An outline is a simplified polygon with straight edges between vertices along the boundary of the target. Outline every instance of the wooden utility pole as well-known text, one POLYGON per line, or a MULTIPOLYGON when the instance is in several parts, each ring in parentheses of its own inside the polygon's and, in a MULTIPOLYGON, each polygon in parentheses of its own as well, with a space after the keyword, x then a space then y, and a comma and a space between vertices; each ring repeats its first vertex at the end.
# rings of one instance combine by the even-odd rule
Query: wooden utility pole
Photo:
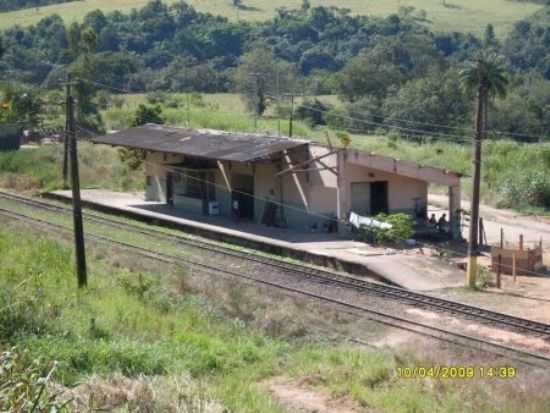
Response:
POLYGON ((501 289, 501 282, 502 264, 502 255, 500 254, 498 255, 498 259, 497 276, 496 285, 498 289, 501 289))
POLYGON ((289 124, 289 137, 293 137, 293 131, 294 105, 294 96, 292 93, 290 96, 291 102, 291 106, 289 124))
POLYGON ((478 236, 479 216, 480 190, 481 168, 481 160, 482 140, 484 132, 484 117, 485 111, 484 107, 486 100, 486 90, 484 86, 480 84, 478 91, 476 117, 475 126, 476 130, 474 142, 474 161, 473 192, 471 204, 471 214, 467 264, 466 283, 468 287, 474 288, 476 284, 477 272, 478 272, 477 263, 477 258, 479 254, 478 236))
MULTIPOLYGON (((64 138, 63 164, 62 168, 63 182, 64 188, 67 189, 68 187, 68 173, 69 151, 69 136, 66 132, 64 138)), ((67 82, 68 92, 67 97, 70 93, 71 75, 69 73, 67 76, 67 82)), ((66 116, 65 125, 65 131, 69 131, 69 125, 68 122, 70 117, 66 116)))
POLYGON ((186 95, 187 113, 187 127, 190 128, 191 126, 191 114, 190 116, 191 108, 191 100, 190 93, 189 91, 186 95))
POLYGON ((87 286, 87 274, 83 225, 81 200, 80 195, 80 188, 77 147, 76 130, 74 112, 74 99, 71 93, 71 79, 69 78, 66 87, 66 123, 67 127, 64 141, 68 142, 71 179, 73 210, 74 237, 77 272, 78 287, 83 288, 87 286))

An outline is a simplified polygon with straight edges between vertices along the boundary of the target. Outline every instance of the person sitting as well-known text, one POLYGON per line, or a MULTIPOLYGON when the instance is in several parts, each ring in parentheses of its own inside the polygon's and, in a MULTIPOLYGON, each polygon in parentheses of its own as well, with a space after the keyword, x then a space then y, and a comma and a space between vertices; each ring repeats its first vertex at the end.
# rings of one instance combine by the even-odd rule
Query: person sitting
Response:
POLYGON ((432 214, 428 222, 429 225, 432 226, 436 227, 437 226, 437 222, 436 218, 435 213, 432 213, 432 214))
POLYGON ((448 229, 448 223, 446 218, 446 214, 442 214, 437 223, 437 225, 439 232, 446 232, 448 229))

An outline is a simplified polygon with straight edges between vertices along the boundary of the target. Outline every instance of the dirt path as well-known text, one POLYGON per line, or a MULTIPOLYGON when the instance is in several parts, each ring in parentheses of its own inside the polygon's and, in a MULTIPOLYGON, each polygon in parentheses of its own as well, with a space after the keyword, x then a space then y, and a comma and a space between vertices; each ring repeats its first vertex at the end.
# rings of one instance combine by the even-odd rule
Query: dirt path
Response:
POLYGON ((308 413, 366 413, 370 412, 375 413, 371 410, 367 411, 354 406, 352 402, 345 400, 332 398, 329 394, 323 391, 309 388, 289 378, 283 377, 278 377, 267 382, 266 386, 274 399, 283 407, 293 412, 308 413))
MULTIPOLYGON (((503 209, 499 209, 485 205, 480 205, 480 214, 483 218, 489 244, 499 242, 500 238, 500 228, 504 229, 505 241, 517 243, 520 235, 523 234, 526 243, 531 243, 538 242, 542 235, 545 248, 550 248, 550 219, 545 218, 532 215, 527 215, 511 210, 503 209)), ((434 194, 429 194, 429 204, 437 206, 439 208, 447 206, 448 202, 447 196, 434 194)), ((466 210, 470 210, 470 202, 462 200, 462 208, 466 210)), ((463 231, 463 236, 467 236, 467 225, 463 231)))

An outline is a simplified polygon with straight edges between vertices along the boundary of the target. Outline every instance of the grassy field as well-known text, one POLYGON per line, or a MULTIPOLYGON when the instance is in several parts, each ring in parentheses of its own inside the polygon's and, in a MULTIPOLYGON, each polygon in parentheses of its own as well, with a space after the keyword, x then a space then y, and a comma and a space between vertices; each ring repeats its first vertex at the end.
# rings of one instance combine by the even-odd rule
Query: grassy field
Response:
MULTIPOLYGON (((38 191, 58 189, 63 188, 62 169, 63 149, 61 145, 44 145, 46 146, 24 148, 16 152, 0 152, 0 187, 15 189, 21 191, 38 191)), ((116 190, 124 190, 143 189, 143 175, 141 170, 131 171, 126 164, 120 161, 117 150, 109 147, 93 145, 89 143, 82 143, 79 147, 80 171, 81 180, 83 187, 93 187, 110 188, 116 190)))
MULTIPOLYGON (((310 0, 313 5, 335 6, 349 8, 353 13, 385 16, 397 12, 399 5, 413 7, 426 10, 428 20, 427 24, 437 31, 456 31, 480 33, 487 24, 491 23, 495 26, 497 35, 502 36, 508 31, 514 22, 538 11, 542 6, 526 2, 516 2, 508 0, 448 0, 445 5, 443 0, 338 0, 310 0)), ((144 6, 148 0, 85 0, 69 3, 0 14, 0 30, 17 24, 26 25, 35 23, 43 17, 56 13, 64 17, 68 23, 81 20, 86 13, 99 8, 107 13, 116 10, 126 11, 144 6)), ((187 0, 200 11, 223 15, 233 20, 247 20, 251 21, 266 20, 273 16, 279 7, 293 8, 300 7, 302 0, 243 0, 245 7, 238 9, 232 6, 232 0, 187 0)), ((177 0, 165 0, 166 3, 172 3, 177 0)))
MULTIPOLYGON (((239 95, 227 93, 193 95, 190 100, 190 110, 188 111, 186 94, 166 94, 167 98, 165 104, 161 105, 163 109, 163 115, 167 124, 180 126, 187 125, 189 119, 191 127, 211 128, 232 131, 262 132, 279 133, 285 135, 289 133, 289 121, 285 119, 277 119, 274 115, 272 107, 267 111, 264 117, 256 118, 248 112, 245 105, 239 95), (176 102, 176 105, 168 104, 170 102, 176 102)), ((146 95, 140 94, 124 95, 125 103, 121 108, 111 107, 107 110, 102 112, 102 117, 108 130, 115 130, 128 127, 131 123, 134 112, 139 104, 149 104, 146 95)), ((294 121, 294 135, 303 137, 312 136, 313 130, 306 124, 299 121, 294 121)), ((320 99, 334 104, 338 104, 337 96, 321 96, 320 99)), ((301 98, 296 100, 298 105, 301 98)))
MULTIPOLYGON (((235 93, 211 93, 209 94, 200 94, 202 101, 214 109, 225 112, 233 112, 243 114, 249 114, 245 104, 239 94, 235 93)), ((146 94, 127 94, 122 96, 124 97, 126 107, 132 110, 136 109, 139 104, 145 104, 149 103, 146 94)), ((336 95, 316 95, 314 98, 335 106, 343 104, 336 95)), ((166 95, 180 101, 183 109, 185 109, 187 102, 185 93, 169 93, 166 95)), ((303 100, 309 98, 300 96, 295 98, 296 105, 300 104, 303 100)), ((268 109, 268 114, 272 111, 268 109)))
MULTIPOLYGON (((477 380, 399 379, 395 368, 434 363, 412 357, 407 351, 395 356, 389 351, 365 348, 323 339, 306 329, 299 334, 267 334, 265 328, 251 327, 251 320, 258 318, 265 323, 276 310, 284 310, 287 318, 278 321, 282 327, 301 317, 298 311, 280 297, 272 297, 280 305, 260 307, 255 303, 250 314, 240 314, 248 321, 225 314, 218 299, 215 306, 191 288, 192 270, 180 268, 169 271, 156 265, 153 271, 135 269, 145 264, 112 250, 89 249, 90 286, 86 291, 76 292, 71 252, 62 241, 54 241, 18 226, 3 223, 0 236, 0 351, 12 350, 0 356, 0 410, 21 411, 7 405, 29 398, 31 403, 46 398, 73 399, 71 411, 175 411, 213 413, 225 411, 252 413, 282 413, 286 411, 270 393, 268 383, 274 378, 283 378, 296 392, 295 399, 305 389, 316 394, 325 394, 338 405, 353 403, 358 411, 467 413, 472 412, 547 412, 549 402, 544 392, 534 393, 537 386, 527 385, 533 378, 526 372, 512 382, 493 380, 482 382, 477 380), (38 395, 39 377, 51 368, 56 361, 47 392, 38 395), (35 370, 37 375, 24 374, 35 370)), ((231 286, 218 279, 212 293, 227 296, 241 307, 253 297, 252 289, 237 283, 231 286)), ((301 310, 311 315, 316 311, 302 304, 301 310)), ((543 377, 537 376, 539 385, 546 383, 543 377)), ((267 296, 256 295, 256 299, 267 300, 267 296)))

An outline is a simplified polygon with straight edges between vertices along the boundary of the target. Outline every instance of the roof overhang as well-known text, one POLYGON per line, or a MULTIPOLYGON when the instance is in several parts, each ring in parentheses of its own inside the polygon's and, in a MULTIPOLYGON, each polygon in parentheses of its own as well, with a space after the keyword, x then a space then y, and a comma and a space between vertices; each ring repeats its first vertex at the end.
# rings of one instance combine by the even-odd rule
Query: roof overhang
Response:
POLYGON ((245 133, 233 132, 205 129, 177 128, 154 124, 148 124, 93 138, 94 143, 159 152, 184 155, 206 159, 241 162, 252 162, 268 158, 274 154, 306 145, 309 141, 288 138, 245 133))

